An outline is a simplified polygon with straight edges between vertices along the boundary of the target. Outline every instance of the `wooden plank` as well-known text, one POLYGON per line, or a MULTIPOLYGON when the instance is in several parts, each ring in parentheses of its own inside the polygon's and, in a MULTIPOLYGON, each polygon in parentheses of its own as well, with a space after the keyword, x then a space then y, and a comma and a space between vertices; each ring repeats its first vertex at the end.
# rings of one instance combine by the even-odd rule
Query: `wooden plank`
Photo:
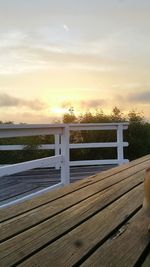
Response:
MULTIPOLYGON (((113 203, 105 209, 95 215, 68 233, 51 244, 46 246, 41 250, 20 264, 19 266, 54 266, 68 267, 72 266, 77 262, 84 256, 89 253, 90 250, 99 243, 104 241, 116 228, 126 220, 128 216, 132 214, 141 204, 141 200, 140 196, 142 191, 142 186, 139 186, 123 196, 118 200, 113 203)), ((16 256, 21 255, 19 256, 23 257, 25 247, 20 245, 20 249, 18 255, 15 253, 10 254, 10 251, 4 250, 5 256, 1 260, 2 266, 8 266, 16 261, 16 256)), ((32 244, 33 243, 28 242, 26 247, 27 251, 32 244)), ((51 226, 53 229, 53 231, 57 231, 57 228, 51 226)), ((61 227, 61 222, 58 226, 61 227)))
MULTIPOLYGON (((27 172, 26 176, 20 175, 8 176, 0 179, 0 188, 2 188, 1 192, 3 193, 7 191, 8 191, 8 200, 10 198, 10 202, 12 199, 10 196, 10 194, 12 190, 12 187, 16 187, 15 193, 16 193, 18 197, 18 194, 20 194, 22 198, 22 188, 16 186, 21 183, 22 185, 24 182, 24 187, 25 187, 30 184, 31 188, 36 187, 37 189, 36 191, 40 190, 40 187, 47 187, 51 186, 60 182, 60 173, 54 171, 56 170, 50 170, 50 168, 48 173, 48 169, 43 175, 43 170, 41 170, 37 172, 27 172), (38 188, 39 186, 39 190, 38 188)), ((83 167, 83 171, 80 167, 80 174, 77 170, 71 174, 70 182, 72 183, 76 181, 84 178, 91 174, 95 175, 94 174, 99 171, 96 168, 95 172, 88 172, 88 170, 87 168, 85 173, 84 171, 83 173, 84 169, 83 167)), ((2 201, 0 201, 0 205, 2 205, 5 203, 2 201)), ((26 195, 30 194, 27 191, 26 195)), ((92 171, 94 171, 94 167, 93 166, 92 171)), ((2 196, 0 192, 1 198, 2 196)), ((99 169, 100 171, 100 166, 99 169)), ((9 201, 7 201, 7 202, 8 203, 9 201)))
MULTIPOLYGON (((60 177, 56 176, 56 177, 46 175, 44 176, 42 175, 42 171, 41 174, 39 177, 33 176, 28 176, 15 179, 15 178, 12 180, 7 181, 9 180, 0 183, 0 188, 3 188, 1 189, 0 190, 0 195, 2 198, 1 192, 3 193, 7 191, 9 196, 9 191, 11 193, 13 187, 15 187, 19 184, 24 184, 25 188, 27 186, 35 187, 36 186, 40 186, 47 187, 53 184, 56 184, 60 182, 60 177)), ((70 181, 71 183, 76 181, 88 177, 86 176, 94 175, 94 173, 89 173, 89 175, 84 173, 79 174, 81 175, 77 174, 77 176, 71 176, 70 181)), ((17 193, 19 193, 19 187, 17 190, 17 193)), ((0 201, 0 206, 1 204, 1 199, 0 201)), ((21 191, 20 192, 21 194, 21 191)))
MULTIPOLYGON (((47 219, 52 217, 63 211, 64 211, 73 206, 73 209, 81 209, 82 205, 84 206, 85 202, 90 204, 95 198, 101 200, 97 207, 96 204, 94 207, 90 205, 90 210, 88 216, 94 212, 107 205, 115 199, 142 182, 144 173, 143 171, 126 179, 119 183, 115 184, 110 188, 105 189, 103 192, 99 191, 90 197, 79 200, 79 196, 76 191, 71 197, 66 196, 62 199, 57 200, 51 205, 48 204, 37 209, 16 217, 5 222, 1 223, 0 238, 1 241, 7 238, 11 235, 12 236, 24 230, 32 227, 37 224, 42 222, 47 219)), ((80 213, 80 220, 83 219, 80 213)))
POLYGON ((6 220, 13 217, 23 213, 24 212, 29 211, 33 209, 46 203, 50 203, 56 199, 81 189, 86 186, 86 189, 93 184, 95 184, 104 179, 107 178, 107 182, 109 181, 109 177, 113 176, 112 182, 114 179, 115 175, 120 175, 120 178, 122 175, 122 178, 127 175, 131 175, 136 171, 138 171, 146 168, 150 163, 150 155, 147 155, 147 156, 131 162, 128 164, 120 166, 104 172, 85 179, 81 181, 75 183, 70 186, 65 186, 64 188, 56 190, 55 191, 46 193, 40 196, 16 205, 10 206, 9 208, 5 209, 1 209, 1 221, 6 220))
MULTIPOLYGON (((144 171, 142 171, 134 175, 133 175, 119 183, 114 184, 114 186, 108 188, 107 181, 103 181, 100 185, 102 189, 103 186, 106 189, 103 191, 99 190, 98 186, 92 187, 92 191, 88 191, 86 188, 75 192, 71 195, 64 196, 64 199, 59 199, 55 201, 51 204, 47 204, 34 210, 16 217, 5 222, 1 224, 0 240, 5 239, 18 233, 34 226, 44 221, 73 206, 73 209, 81 209, 82 205, 89 202, 90 207, 89 214, 85 214, 88 216, 97 210, 107 205, 115 199, 143 181, 144 171), (98 198, 98 206, 93 204, 92 208, 90 204, 96 198, 94 197, 98 198)), ((80 213, 80 220, 82 220, 82 217, 80 213)), ((75 218, 74 221, 75 224, 75 218)))
MULTIPOLYGON (((13 180, 11 179, 3 179, 3 181, 0 181, 0 189, 4 189, 9 187, 10 186, 14 185, 14 178, 13 180)), ((20 180, 19 183, 17 178, 15 181, 15 184, 20 183, 20 180)))
POLYGON ((86 267, 91 265, 95 267, 104 266, 104 267, 115 266, 124 266, 128 267, 135 266, 145 249, 150 243, 150 236, 147 229, 149 222, 149 218, 148 218, 144 215, 142 210, 139 212, 125 225, 112 237, 98 249, 96 251, 91 257, 88 258, 82 266, 86 267))
POLYGON ((11 186, 9 188, 0 190, 0 201, 3 201, 10 198, 14 197, 18 195, 20 195, 33 189, 38 188, 38 186, 37 185, 27 184, 19 183, 19 184, 11 186))
POLYGON ((38 191, 42 189, 44 189, 44 187, 38 186, 33 189, 33 187, 29 190, 23 193, 18 194, 18 195, 4 200, 0 202, 1 204, 1 205, 9 203, 11 201, 13 201, 17 199, 21 199, 20 198, 33 193, 38 191))
MULTIPOLYGON (((98 172, 103 171, 101 170, 106 170, 110 168, 117 167, 113 165, 101 165, 99 166, 91 166, 73 167, 70 168, 71 174, 85 172, 85 173, 90 171, 95 172, 95 171, 98 172)), ((15 174, 15 177, 25 175, 25 176, 29 174, 29 173, 35 175, 41 175, 41 169, 37 168, 29 171, 22 172, 18 174, 15 174)), ((55 174, 60 174, 60 170, 57 170, 53 168, 42 168, 42 172, 44 176, 44 174, 48 174, 52 173, 52 175, 55 174)), ((11 178, 13 176, 12 174, 11 178)))
MULTIPOLYGON (((109 196, 109 192, 106 191, 105 197, 101 196, 95 196, 89 201, 87 200, 83 203, 66 211, 47 221, 37 226, 33 229, 29 229, 29 230, 3 243, 0 248, 2 252, 3 257, 5 256, 14 257, 13 255, 16 254, 16 260, 20 260, 20 254, 25 256, 31 253, 40 247, 51 241, 55 238, 61 235, 76 224, 78 225, 84 219, 88 217, 93 213, 99 210, 107 204, 107 199, 108 197, 110 202, 111 198, 109 196), (67 225, 66 223, 67 220, 67 225), (21 253, 20 251, 21 248, 21 253)), ((142 187, 140 186, 137 190, 139 194, 141 199, 144 197, 141 198, 142 187)), ((14 221, 14 226, 18 227, 14 221)), ((115 196, 116 191, 114 191, 115 196)))
MULTIPOLYGON (((31 180, 33 181, 37 181, 47 179, 48 181, 60 179, 60 174, 47 173, 47 174, 42 172, 44 171, 41 170, 40 174, 33 173, 31 174, 30 172, 27 174, 23 176, 14 176, 13 178, 7 177, 7 179, 3 179, 3 181, 0 181, 0 185, 3 186, 6 184, 6 186, 9 185, 10 181, 12 183, 16 183, 16 181, 27 182, 31 180)), ((85 172, 79 172, 71 174, 71 178, 77 178, 81 176, 83 176, 87 177, 95 174, 101 172, 99 171, 87 171, 85 172)))
MULTIPOLYGON (((41 169, 40 175, 39 173, 38 176, 35 172, 35 174, 30 174, 30 173, 24 176, 17 176, 19 177, 14 176, 13 178, 8 177, 8 178, 2 181, 0 181, 0 185, 2 189, 5 185, 7 188, 7 184, 9 186, 10 183, 15 184, 17 183, 15 182, 27 182, 25 183, 36 182, 43 181, 45 180, 49 182, 54 181, 60 180, 60 174, 47 173, 44 174, 41 169)), ((87 177, 95 174, 101 172, 99 171, 91 171, 87 172, 80 172, 72 174, 71 175, 71 179, 77 179, 84 176, 85 177, 87 177)))

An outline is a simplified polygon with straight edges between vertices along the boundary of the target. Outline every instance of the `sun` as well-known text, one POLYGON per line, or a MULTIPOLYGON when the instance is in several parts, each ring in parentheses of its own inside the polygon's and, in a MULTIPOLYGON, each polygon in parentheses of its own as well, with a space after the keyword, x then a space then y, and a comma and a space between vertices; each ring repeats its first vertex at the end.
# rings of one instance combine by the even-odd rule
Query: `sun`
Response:
POLYGON ((51 110, 53 114, 58 115, 56 116, 60 116, 69 111, 68 110, 67 108, 58 107, 54 107, 56 108, 52 108, 52 110, 51 110))

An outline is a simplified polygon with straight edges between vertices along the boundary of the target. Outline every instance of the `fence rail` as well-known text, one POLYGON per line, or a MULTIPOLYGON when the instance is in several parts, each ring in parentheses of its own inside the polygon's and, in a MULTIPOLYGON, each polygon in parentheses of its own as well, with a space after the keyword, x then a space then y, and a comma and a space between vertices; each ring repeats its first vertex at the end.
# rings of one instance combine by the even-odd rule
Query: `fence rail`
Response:
MULTIPOLYGON (((0 138, 20 137, 24 136, 55 135, 55 144, 47 144, 41 145, 37 148, 42 149, 55 150, 55 156, 51 157, 44 158, 11 165, 0 167, 0 177, 4 176, 35 168, 52 167, 61 168, 61 183, 58 184, 58 187, 62 186, 69 183, 70 177, 69 166, 97 165, 106 164, 116 164, 120 165, 129 161, 124 158, 124 147, 128 146, 128 143, 123 141, 123 131, 128 128, 128 123, 95 123, 97 124, 89 123, 84 124, 39 124, 31 124, 5 125, 0 125, 0 138), (116 132, 117 142, 93 143, 69 143, 70 131, 82 131, 84 130, 88 131, 99 130, 115 130, 116 132), (117 148, 117 159, 90 160, 74 161, 70 161, 69 156, 70 149, 93 148, 109 148, 112 147, 117 148)), ((0 148, 1 151, 16 150, 22 150, 24 147, 24 145, 1 145, 0 148)))

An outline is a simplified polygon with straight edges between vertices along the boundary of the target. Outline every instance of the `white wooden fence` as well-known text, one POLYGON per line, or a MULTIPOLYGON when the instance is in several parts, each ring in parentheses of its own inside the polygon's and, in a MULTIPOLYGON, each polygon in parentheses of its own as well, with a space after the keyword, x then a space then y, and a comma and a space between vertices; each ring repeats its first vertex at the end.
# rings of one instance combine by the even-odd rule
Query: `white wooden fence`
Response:
MULTIPOLYGON (((27 136, 50 135, 55 135, 55 144, 47 145, 40 145, 39 149, 55 149, 55 156, 49 157, 44 158, 11 165, 0 167, 0 177, 17 173, 31 169, 36 168, 48 167, 52 167, 61 168, 61 182, 54 186, 50 188, 44 189, 44 191, 47 190, 62 186, 70 182, 70 166, 96 165, 107 164, 116 164, 120 165, 129 161, 124 158, 124 147, 129 145, 128 143, 123 141, 123 130, 128 129, 128 123, 99 123, 93 124, 87 123, 89 124, 39 124, 28 124, 8 125, 6 124, 0 125, 0 138, 18 137, 27 136), (116 130, 117 142, 99 143, 84 143, 70 144, 69 141, 70 131, 81 131, 84 130, 116 130), (111 147, 117 148, 117 159, 102 160, 70 161, 69 157, 70 149, 93 148, 108 148, 111 147)), ((23 149, 24 145, 1 145, 0 150, 19 150, 23 149)))

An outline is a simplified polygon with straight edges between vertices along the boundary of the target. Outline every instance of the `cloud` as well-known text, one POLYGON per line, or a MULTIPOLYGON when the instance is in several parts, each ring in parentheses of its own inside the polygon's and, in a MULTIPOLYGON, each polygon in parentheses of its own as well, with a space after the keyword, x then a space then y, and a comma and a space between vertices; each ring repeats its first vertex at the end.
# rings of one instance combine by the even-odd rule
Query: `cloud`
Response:
POLYGON ((78 108, 82 109, 95 108, 93 109, 98 108, 102 106, 107 104, 105 103, 108 102, 104 99, 91 99, 93 100, 77 101, 77 100, 72 102, 70 101, 65 101, 61 104, 61 108, 65 108, 69 110, 69 108, 74 107, 75 109, 78 108))
POLYGON ((0 112, 0 121, 13 121, 15 123, 41 123, 39 124, 45 123, 50 124, 48 123, 53 123, 58 122, 58 117, 54 116, 51 116, 41 112, 24 111, 20 110, 20 112, 11 112, 8 108, 6 111, 6 109, 2 112, 0 112))
POLYGON ((80 106, 83 108, 97 108, 102 106, 106 104, 106 100, 104 99, 95 99, 91 100, 83 101, 80 102, 80 106))
POLYGON ((6 32, 0 34, 0 49, 5 48, 3 49, 10 48, 16 48, 20 46, 25 41, 27 37, 26 33, 20 31, 16 31, 15 30, 6 32))
MULTIPOLYGON (((28 112, 24 112, 20 114, 20 122, 31 123, 41 123, 39 124, 48 123, 46 124, 58 122, 58 117, 56 116, 49 116, 43 113, 43 114, 41 113, 36 114, 38 113, 36 113, 28 112)), ((14 121, 16 121, 17 116, 14 115, 14 119, 15 117, 14 121)))
POLYGON ((94 53, 89 49, 85 48, 84 51, 82 49, 83 47, 79 45, 71 49, 71 48, 63 46, 45 45, 37 45, 39 46, 34 45, 36 46, 31 46, 26 49, 20 49, 20 53, 26 54, 26 58, 31 58, 32 60, 32 64, 34 64, 37 68, 37 66, 42 67, 41 61, 42 63, 43 61, 43 68, 45 67, 49 69, 64 69, 66 68, 73 69, 81 71, 86 71, 84 70, 91 71, 108 72, 116 70, 121 68, 122 65, 125 69, 125 65, 123 62, 119 62, 116 65, 116 61, 112 59, 105 58, 99 54, 95 53, 94 53))
POLYGON ((4 108, 9 107, 27 107, 31 109, 36 111, 40 110, 44 110, 42 109, 46 108, 46 104, 38 99, 30 100, 25 100, 21 98, 15 97, 14 96, 3 93, 1 93, 0 96, 0 107, 4 108))
POLYGON ((146 92, 136 93, 132 94, 128 96, 129 101, 137 103, 150 104, 150 91, 144 91, 146 92))
MULTIPOLYGON (((117 94, 114 98, 114 100, 119 102, 120 103, 124 103, 128 104, 126 103, 139 104, 149 104, 150 102, 150 89, 149 91, 145 91, 138 93, 139 92, 135 93, 132 93, 124 95, 122 94, 117 94)), ((135 88, 134 89, 135 91, 135 88)))
MULTIPOLYGON (((116 60, 109 57, 104 56, 104 54, 108 54, 110 47, 112 47, 112 42, 106 38, 106 40, 100 40, 97 42, 93 42, 85 43, 85 41, 73 40, 71 36, 69 41, 66 36, 69 36, 59 31, 61 30, 56 28, 44 29, 39 30, 30 32, 24 30, 20 31, 11 30, 5 33, 0 33, 0 55, 1 59, 0 66, 0 75, 11 75, 30 72, 36 71, 40 69, 42 70, 49 69, 62 69, 66 68, 78 70, 88 70, 86 71, 94 70, 102 72, 112 71, 117 68, 116 64, 116 60)), ((69 27, 65 24, 62 26, 65 31, 69 31, 69 27)))
POLYGON ((72 101, 65 101, 61 104, 61 108, 68 109, 73 106, 71 102, 72 101))
POLYGON ((62 25, 62 26, 65 31, 69 32, 70 31, 69 27, 65 24, 62 25))

